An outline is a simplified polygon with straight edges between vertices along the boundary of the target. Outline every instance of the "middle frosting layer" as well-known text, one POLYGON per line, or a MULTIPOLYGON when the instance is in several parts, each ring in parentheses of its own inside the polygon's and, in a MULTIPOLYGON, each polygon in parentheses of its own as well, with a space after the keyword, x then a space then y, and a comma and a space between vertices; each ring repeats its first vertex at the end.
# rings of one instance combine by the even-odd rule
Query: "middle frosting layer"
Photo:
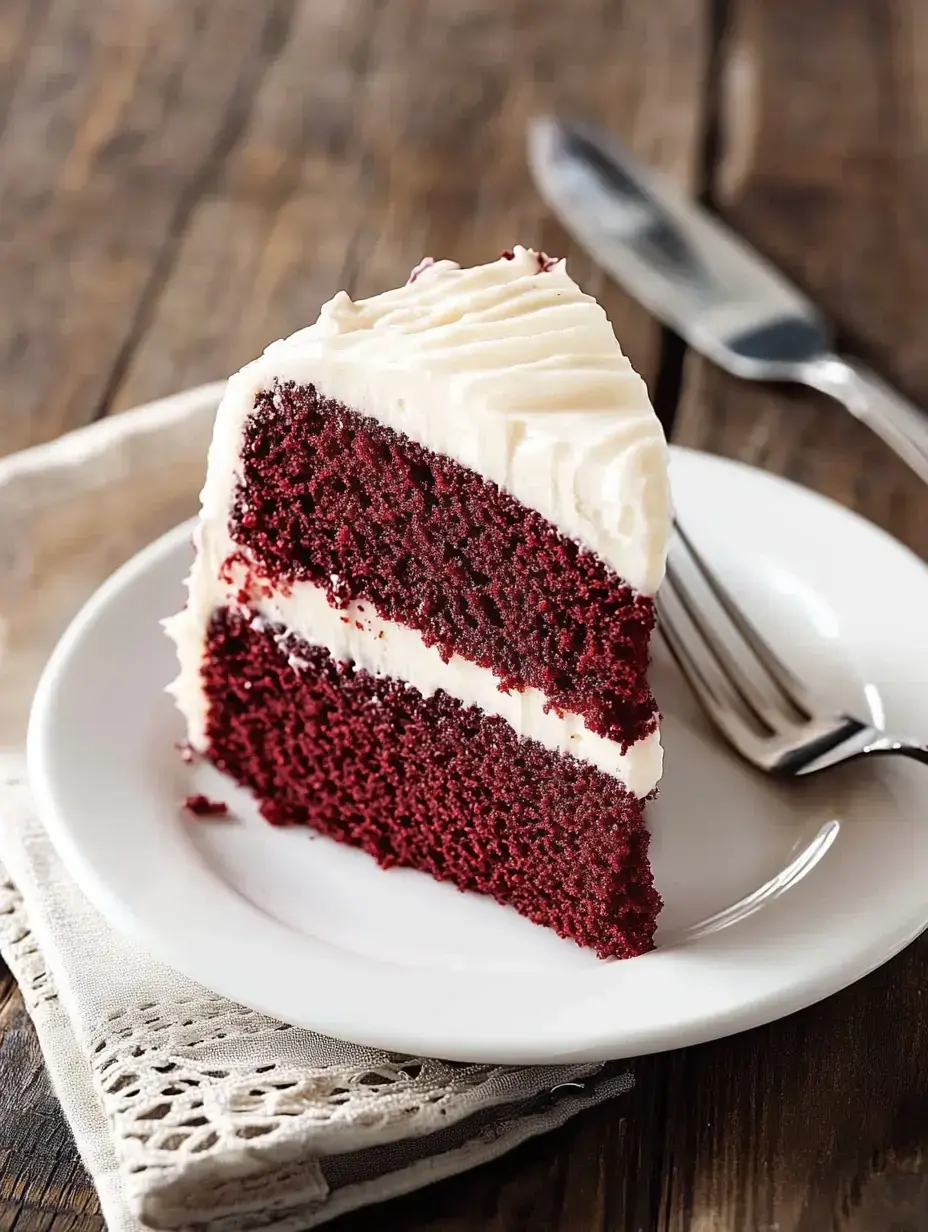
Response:
MULTIPOLYGON (((463 703, 505 720, 519 736, 537 741, 548 749, 585 761, 622 782, 633 794, 644 798, 656 785, 661 775, 662 751, 657 730, 623 752, 617 743, 590 731, 578 714, 554 712, 539 689, 502 692, 492 672, 456 654, 445 661, 436 646, 427 646, 418 631, 378 616, 369 604, 351 602, 344 609, 330 606, 323 588, 301 581, 287 591, 252 589, 249 605, 260 625, 279 629, 281 646, 286 649, 288 632, 308 644, 325 648, 337 661, 348 662, 375 676, 385 676, 405 682, 427 697, 441 690, 463 703)), ((194 744, 199 744, 206 717, 199 662, 192 661, 202 644, 204 611, 237 604, 238 587, 245 577, 236 578, 234 569, 228 583, 215 578, 215 589, 198 613, 189 608, 170 622, 185 668, 173 689, 190 721, 194 744)), ((294 655, 290 665, 299 673, 302 662, 294 655)))

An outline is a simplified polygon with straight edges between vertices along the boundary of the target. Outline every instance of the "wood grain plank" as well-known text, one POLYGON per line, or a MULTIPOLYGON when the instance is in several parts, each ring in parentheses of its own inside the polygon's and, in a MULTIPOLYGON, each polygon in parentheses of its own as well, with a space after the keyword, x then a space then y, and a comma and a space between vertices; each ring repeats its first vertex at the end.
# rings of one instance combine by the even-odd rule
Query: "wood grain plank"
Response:
POLYGON ((300 325, 314 317, 318 302, 338 286, 349 259, 350 245, 367 207, 362 169, 350 136, 364 86, 362 74, 377 30, 381 0, 365 0, 357 5, 301 6, 289 37, 253 100, 250 120, 208 194, 199 199, 184 230, 150 327, 136 352, 115 398, 116 410, 203 380, 223 376, 260 352, 272 338, 266 327, 296 305, 303 310, 300 325))
MULTIPOLYGON (((799 0, 743 0, 735 6, 724 64, 722 132, 723 156, 714 190, 715 202, 736 227, 807 289, 836 322, 843 342, 928 407, 928 364, 923 325, 928 309, 928 235, 923 224, 928 202, 924 157, 927 76, 918 71, 917 54, 928 69, 928 53, 912 44, 920 10, 916 3, 886 6, 879 0, 826 0, 811 6, 799 0), (820 55, 826 37, 830 54, 820 55)), ((928 553, 928 531, 922 487, 888 449, 838 405, 819 395, 788 388, 754 386, 727 378, 694 357, 689 358, 677 434, 681 442, 736 457, 789 476, 858 510, 924 555, 928 553)))
POLYGON ((0 8, 0 132, 3 126, 7 110, 17 83, 29 57, 48 10, 48 0, 7 0, 0 8))
MULTIPOLYGON (((722 213, 820 302, 837 324, 842 342, 928 406, 928 362, 923 344, 928 250, 923 224, 928 197, 924 155, 928 91, 926 48, 914 41, 925 15, 918 4, 827 0, 812 6, 799 0, 740 0, 733 4, 722 61, 720 159, 710 196, 722 213)), ((780 1024, 689 1054, 687 1083, 668 1111, 675 1131, 670 1156, 691 1179, 687 1198, 665 1204, 667 1229, 739 1227, 801 1232, 923 1227, 928 1221, 925 1178, 928 1034, 925 1029, 926 944, 922 940, 871 978, 821 1005, 780 1024), (706 1126, 684 1112, 698 1100, 706 1126)), ((677 440, 782 473, 861 512, 928 557, 925 489, 877 440, 838 406, 810 392, 737 382, 691 354, 686 358, 677 440)))
POLYGON ((537 109, 552 108, 588 114, 612 124, 686 187, 698 173, 707 27, 705 0, 676 0, 658 7, 631 0, 576 0, 568 18, 562 8, 523 0, 407 0, 402 4, 365 0, 355 5, 300 5, 288 41, 260 85, 249 120, 215 183, 192 211, 156 310, 113 401, 116 409, 237 368, 274 339, 313 320, 321 302, 343 286, 355 294, 369 294, 401 281, 424 252, 476 263, 521 240, 569 255, 574 275, 601 296, 632 359, 648 377, 657 376, 661 333, 643 311, 598 274, 545 212, 530 183, 524 156, 525 122, 537 109))
POLYGON ((188 3, 147 0, 86 6, 79 0, 54 0, 14 87, 0 138, 0 256, 5 274, 0 286, 0 362, 4 371, 4 413, 0 421, 0 451, 47 438, 95 417, 106 405, 137 337, 143 332, 176 236, 244 122, 257 81, 285 37, 290 1, 258 5, 232 0, 219 6, 197 0, 188 3))
POLYGON ((12 1019, 14 1011, 10 1007, 18 995, 16 983, 12 974, 2 958, 0 958, 0 1038, 12 1019))
POLYGON ((96 1195, 79 1161, 74 1143, 46 1074, 37 1040, 20 996, 5 966, 0 977, 0 1232, 67 1232, 101 1232, 103 1224, 96 1195))

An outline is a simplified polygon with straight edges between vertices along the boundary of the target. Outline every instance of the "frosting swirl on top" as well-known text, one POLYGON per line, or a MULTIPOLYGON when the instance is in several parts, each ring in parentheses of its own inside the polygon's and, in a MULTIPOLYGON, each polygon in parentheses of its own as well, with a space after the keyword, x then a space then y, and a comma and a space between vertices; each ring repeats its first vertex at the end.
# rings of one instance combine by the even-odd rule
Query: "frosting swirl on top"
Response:
MULTIPOLYGON (((315 324, 271 345, 263 356, 231 379, 218 419, 214 450, 233 452, 257 391, 281 380, 304 383, 480 473, 547 518, 560 531, 598 554, 618 574, 638 590, 652 594, 662 579, 671 518, 667 476, 668 450, 644 384, 620 349, 605 311, 568 276, 565 264, 519 246, 489 264, 465 269, 450 261, 422 262, 406 285, 365 300, 353 301, 344 290, 324 305, 315 324)), ((234 469, 211 464, 204 495, 204 514, 228 509, 230 491, 211 484, 234 469)))

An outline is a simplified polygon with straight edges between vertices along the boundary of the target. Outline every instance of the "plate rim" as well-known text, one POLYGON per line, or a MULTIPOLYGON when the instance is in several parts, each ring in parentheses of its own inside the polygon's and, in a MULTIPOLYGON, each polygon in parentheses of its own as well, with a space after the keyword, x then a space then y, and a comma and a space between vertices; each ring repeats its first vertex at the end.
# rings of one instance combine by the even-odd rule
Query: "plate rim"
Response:
MULTIPOLYGON (((928 924, 928 894, 923 909, 878 936, 856 959, 830 965, 825 976, 818 966, 786 987, 772 988, 732 1009, 693 1011, 683 1019, 637 1030, 625 1024, 606 1031, 592 1030, 584 1038, 558 1043, 548 1037, 532 1039, 493 1038, 492 1032, 479 1041, 454 1033, 438 1039, 426 1028, 391 1017, 390 1025, 377 1025, 377 1013, 368 1016, 368 1025, 334 1011, 314 1013, 312 1022, 296 1014, 296 1024, 379 1048, 444 1056, 454 1060, 522 1064, 607 1060, 705 1042, 770 1022, 828 997, 880 966, 918 936, 928 924)), ((293 1021, 295 1016, 262 998, 242 995, 245 990, 189 964, 186 953, 160 935, 151 922, 142 921, 112 889, 84 851, 52 786, 46 736, 53 722, 55 695, 68 663, 101 613, 158 561, 178 550, 194 520, 173 528, 143 548, 115 571, 89 598, 65 630, 43 670, 30 713, 27 743, 29 777, 38 812, 67 868, 101 914, 118 929, 191 978, 222 995, 277 1018, 293 1021)), ((672 453, 696 465, 733 470, 752 480, 828 509, 875 537, 873 544, 904 555, 905 563, 916 568, 928 583, 928 566, 906 546, 859 514, 795 482, 740 462, 672 445, 672 453)), ((687 963, 697 943, 683 943, 663 952, 687 963)), ((657 951, 631 963, 645 962, 662 951, 657 951)))

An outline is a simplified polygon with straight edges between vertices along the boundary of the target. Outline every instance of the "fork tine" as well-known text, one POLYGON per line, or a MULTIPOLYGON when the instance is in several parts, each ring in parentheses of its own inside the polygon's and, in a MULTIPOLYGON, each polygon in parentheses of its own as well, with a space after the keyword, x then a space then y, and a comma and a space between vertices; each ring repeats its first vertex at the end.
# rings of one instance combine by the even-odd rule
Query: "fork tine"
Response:
MULTIPOLYGON (((667 575, 695 633, 714 660, 716 672, 721 672, 754 722, 767 734, 778 733, 797 720, 789 703, 783 701, 776 682, 770 679, 762 663, 756 659, 750 646, 743 642, 736 627, 725 629, 725 608, 716 611, 706 608, 706 599, 695 594, 676 568, 676 548, 674 544, 667 561, 667 575)), ((715 603, 710 589, 708 602, 715 603)))
MULTIPOLYGON (((658 595, 659 625, 664 640, 696 698, 710 719, 745 758, 759 766, 763 760, 763 737, 755 730, 751 730, 750 722, 745 716, 745 705, 739 693, 735 690, 729 677, 721 668, 716 657, 702 635, 701 628, 694 624, 676 586, 673 571, 669 570, 658 595), (694 641, 703 649, 703 658, 709 669, 699 662, 693 650, 694 641), (683 628, 685 620, 691 632, 689 639, 683 628)), ((748 711, 754 721, 753 711, 748 711)))
POLYGON ((669 567, 660 594, 660 628, 672 650, 679 655, 684 673, 695 692, 708 695, 713 701, 730 709, 740 710, 742 703, 728 674, 722 670, 715 655, 703 636, 700 626, 694 623, 691 612, 681 593, 673 570, 669 567))
POLYGON ((803 718, 812 718, 814 711, 806 690, 735 603, 701 553, 695 546, 680 524, 676 521, 675 528, 677 535, 702 577, 727 616, 786 701, 803 718))

